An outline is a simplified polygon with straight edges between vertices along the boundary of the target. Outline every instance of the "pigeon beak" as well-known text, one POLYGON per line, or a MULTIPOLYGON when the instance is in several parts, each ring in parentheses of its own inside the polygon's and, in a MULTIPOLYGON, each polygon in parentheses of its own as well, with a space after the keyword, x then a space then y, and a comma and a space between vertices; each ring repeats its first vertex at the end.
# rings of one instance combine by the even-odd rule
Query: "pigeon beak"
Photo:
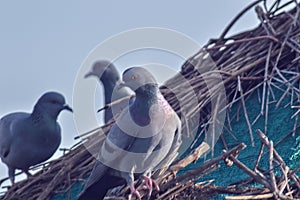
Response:
POLYGON ((73 109, 68 105, 66 103, 63 107, 63 110, 67 110, 73 113, 73 109))
POLYGON ((85 74, 84 78, 87 78, 94 75, 95 74, 91 71, 89 72, 86 74, 85 74))
POLYGON ((128 87, 128 86, 125 82, 121 81, 123 82, 119 82, 118 87, 118 89, 121 89, 123 87, 128 87))

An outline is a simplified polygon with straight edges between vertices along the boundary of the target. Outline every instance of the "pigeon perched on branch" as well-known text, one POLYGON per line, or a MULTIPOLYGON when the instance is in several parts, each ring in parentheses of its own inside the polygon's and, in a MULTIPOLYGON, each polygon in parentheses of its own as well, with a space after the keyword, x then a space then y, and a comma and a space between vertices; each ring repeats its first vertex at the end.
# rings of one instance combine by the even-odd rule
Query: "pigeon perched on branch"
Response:
POLYGON ((159 91, 158 85, 155 79, 151 73, 145 69, 140 67, 134 67, 126 70, 123 74, 123 85, 129 87, 135 92, 136 97, 134 101, 129 107, 124 109, 109 132, 102 146, 95 165, 87 182, 83 190, 79 196, 78 200, 94 200, 103 199, 110 188, 127 183, 130 188, 130 195, 135 195, 137 199, 141 199, 140 192, 135 188, 134 181, 135 177, 143 177, 145 186, 148 190, 148 196, 151 196, 152 186, 159 191, 159 188, 155 181, 151 179, 151 173, 156 170, 164 164, 169 164, 175 159, 179 147, 181 143, 181 122, 177 115, 159 91))
POLYGON ((63 110, 68 110, 73 112, 71 108, 65 103, 65 99, 61 94, 54 92, 47 92, 41 96, 35 105, 32 113, 17 112, 9 114, 0 119, 0 157, 3 163, 7 164, 10 181, 14 184, 15 169, 20 169, 28 175, 31 175, 28 171, 30 167, 43 162, 50 158, 57 150, 61 142, 61 130, 57 120, 59 113, 63 110))
MULTIPOLYGON (((107 105, 119 99, 130 96, 134 93, 127 87, 125 86, 120 86, 121 80, 120 81, 120 76, 115 66, 110 62, 105 60, 101 60, 96 62, 95 62, 93 66, 91 71, 86 74, 85 77, 86 78, 93 76, 96 76, 103 85, 104 89, 105 104, 107 105)), ((106 123, 113 118, 114 114, 117 114, 121 112, 124 108, 128 106, 129 98, 127 101, 125 100, 111 107, 106 108, 104 118, 105 123, 106 123)))

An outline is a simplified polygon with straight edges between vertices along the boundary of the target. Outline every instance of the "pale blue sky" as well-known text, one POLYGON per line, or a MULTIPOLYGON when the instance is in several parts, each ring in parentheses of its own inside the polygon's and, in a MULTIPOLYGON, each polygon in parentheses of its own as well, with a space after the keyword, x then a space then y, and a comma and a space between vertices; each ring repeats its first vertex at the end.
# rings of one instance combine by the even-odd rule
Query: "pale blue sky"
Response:
MULTIPOLYGON (((59 91, 65 95, 68 103, 72 105, 72 97, 73 83, 80 65, 89 53, 95 46, 111 36, 130 29, 146 27, 159 27, 173 29, 189 36, 201 44, 205 44, 210 38, 218 37, 226 26, 234 16, 248 4, 248 0, 235 0, 219 1, 215 0, 199 1, 194 0, 188 1, 178 1, 168 0, 160 1, 156 0, 148 1, 135 0, 121 1, 99 1, 94 0, 88 1, 40 1, 36 0, 18 1, 1 1, 0 6, 0 89, 1 93, 0 104, 0 117, 13 111, 23 111, 30 112, 37 99, 45 92, 51 90, 59 91)), ((158 54, 153 57, 138 54, 121 60, 116 64, 127 66, 134 64, 143 64, 151 62, 159 62, 161 57, 163 63, 174 67, 175 70, 180 70, 181 61, 164 58, 158 54)), ((64 111, 59 118, 63 133, 63 141, 61 147, 68 147, 74 142, 72 137, 76 136, 72 115, 64 111)), ((253 12, 244 17, 233 30, 234 32, 251 28, 257 24, 256 16, 253 12)), ((0 163, 0 179, 7 176, 5 164, 0 163)))

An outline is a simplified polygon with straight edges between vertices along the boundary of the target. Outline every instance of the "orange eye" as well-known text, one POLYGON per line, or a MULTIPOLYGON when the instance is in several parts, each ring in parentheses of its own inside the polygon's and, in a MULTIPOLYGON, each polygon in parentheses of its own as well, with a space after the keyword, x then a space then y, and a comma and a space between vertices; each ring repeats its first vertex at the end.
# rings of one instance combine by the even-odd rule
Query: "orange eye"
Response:
POLYGON ((137 79, 136 76, 133 75, 131 78, 132 80, 136 80, 137 79))

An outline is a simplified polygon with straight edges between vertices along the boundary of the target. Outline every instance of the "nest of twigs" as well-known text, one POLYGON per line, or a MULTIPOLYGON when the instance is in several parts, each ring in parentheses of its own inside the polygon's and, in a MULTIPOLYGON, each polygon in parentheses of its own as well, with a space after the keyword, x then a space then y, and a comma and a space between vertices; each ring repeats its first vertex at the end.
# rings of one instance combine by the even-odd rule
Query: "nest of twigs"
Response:
MULTIPOLYGON (((184 63, 180 72, 161 87, 161 91, 167 100, 181 117, 185 129, 194 130, 201 125, 197 134, 206 133, 206 141, 197 146, 193 145, 193 151, 173 163, 169 169, 161 174, 157 175, 157 180, 160 185, 161 191, 153 195, 153 199, 207 199, 213 194, 234 194, 226 199, 244 199, 248 198, 265 199, 291 199, 300 198, 300 181, 296 174, 298 168, 291 170, 275 149, 273 144, 264 133, 268 132, 268 126, 269 104, 272 98, 274 89, 282 91, 282 95, 276 102, 276 107, 280 107, 284 98, 290 97, 290 106, 299 105, 300 59, 300 9, 297 1, 286 1, 276 0, 269 6, 267 1, 257 0, 242 11, 228 26, 218 39, 210 40, 207 45, 184 63), (219 134, 220 114, 234 104, 239 104, 248 126, 249 139, 252 144, 261 147, 254 170, 248 167, 236 158, 237 154, 247 146, 242 143, 231 149, 225 150, 214 158, 209 159, 198 167, 175 176, 175 174, 189 164, 195 161, 213 145, 219 137, 212 137, 219 134), (226 187, 213 186, 210 181, 199 182, 200 177, 205 178, 205 175, 214 170, 220 161, 224 161, 230 165, 235 165, 251 177, 252 186, 237 184, 226 187), (261 24, 256 28, 228 37, 227 33, 236 22, 248 11, 256 12, 261 24), (256 92, 260 93, 261 111, 254 121, 250 121, 247 110, 246 101, 251 94, 256 92), (254 144, 252 125, 260 118, 264 118, 265 124, 263 131, 257 130, 256 132, 262 143, 254 144), (269 153, 269 162, 263 171, 257 167, 264 151, 269 153), (274 173, 274 162, 280 166, 279 173, 274 173), (191 100, 196 95, 197 99, 196 106, 191 100), (292 10, 284 11, 289 5, 292 10), (258 184, 253 187, 253 182, 258 184)), ((98 153, 100 144, 113 122, 102 127, 103 131, 93 130, 90 135, 84 137, 81 142, 73 147, 62 157, 43 165, 41 170, 32 177, 17 183, 6 192, 1 199, 36 199, 43 200, 48 199, 60 191, 69 192, 74 184, 84 180, 89 174, 96 160, 89 152, 98 153)), ((107 195, 109 196, 126 196, 129 188, 122 188, 107 195)), ((288 136, 294 135, 298 129, 298 113, 293 116, 294 126, 288 136)), ((226 128, 230 129, 231 123, 230 116, 226 115, 226 128)))

